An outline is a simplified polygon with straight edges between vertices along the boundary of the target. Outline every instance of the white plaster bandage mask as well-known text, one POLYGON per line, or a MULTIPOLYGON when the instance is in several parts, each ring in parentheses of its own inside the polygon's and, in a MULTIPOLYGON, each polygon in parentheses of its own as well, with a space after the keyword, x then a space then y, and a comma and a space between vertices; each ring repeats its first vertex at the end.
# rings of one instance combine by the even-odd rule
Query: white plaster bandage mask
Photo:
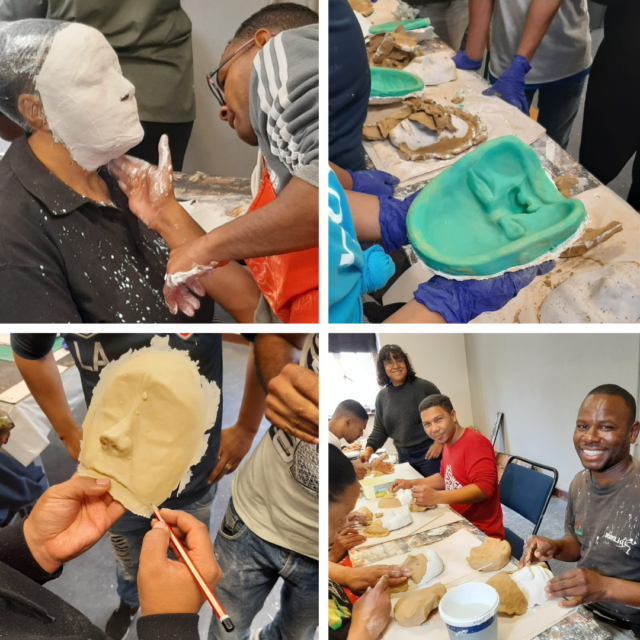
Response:
POLYGON ((55 35, 51 48, 36 80, 36 87, 41 99, 47 123, 55 140, 64 144, 75 161, 85 170, 92 171, 119 157, 141 142, 145 134, 139 120, 134 86, 123 77, 116 53, 99 31, 81 24, 71 24, 55 35))
POLYGON ((191 476, 190 468, 199 462, 207 448, 208 430, 215 424, 221 394, 217 386, 200 376, 196 364, 190 360, 186 352, 168 347, 168 338, 153 338, 151 347, 128 353, 108 365, 102 372, 83 426, 79 475, 97 478, 106 477, 111 480, 110 494, 133 513, 147 517, 152 514, 151 504, 157 506, 164 502, 176 488, 184 489, 191 476))

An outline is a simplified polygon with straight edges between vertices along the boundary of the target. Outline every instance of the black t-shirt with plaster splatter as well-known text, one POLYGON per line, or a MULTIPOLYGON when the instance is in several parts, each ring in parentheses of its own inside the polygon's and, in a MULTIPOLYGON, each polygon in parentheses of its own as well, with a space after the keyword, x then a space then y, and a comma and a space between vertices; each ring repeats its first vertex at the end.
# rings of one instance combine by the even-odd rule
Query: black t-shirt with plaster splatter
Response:
MULTIPOLYGON (((589 569, 602 575, 633 582, 640 582, 640 461, 634 459, 631 469, 621 478, 612 484, 603 486, 594 482, 589 471, 585 469, 575 477, 571 484, 565 522, 565 533, 577 539, 581 546, 581 557, 577 564, 579 568, 589 569)), ((611 601, 598 602, 596 609, 630 625, 636 633, 640 631, 640 610, 611 601)))
POLYGON ((192 319, 182 314, 173 317, 165 304, 162 292, 168 249, 163 240, 138 220, 130 211, 126 197, 106 170, 101 170, 100 175, 107 185, 114 205, 99 204, 80 195, 64 184, 44 167, 30 149, 26 136, 14 141, 0 164, 0 322, 38 323, 103 322, 119 323, 212 322, 215 303, 209 298, 201 299, 201 308, 192 319))

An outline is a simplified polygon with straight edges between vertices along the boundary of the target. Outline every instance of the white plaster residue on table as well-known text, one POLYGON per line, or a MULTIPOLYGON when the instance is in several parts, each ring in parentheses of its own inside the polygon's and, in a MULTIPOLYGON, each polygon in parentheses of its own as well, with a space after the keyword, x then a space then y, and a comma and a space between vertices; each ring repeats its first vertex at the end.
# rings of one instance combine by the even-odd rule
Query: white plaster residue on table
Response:
POLYGON ((203 229, 207 233, 219 227, 224 225, 245 214, 251 203, 251 199, 245 196, 239 195, 229 195, 227 196, 205 196, 185 202, 180 202, 181 205, 189 214, 203 229), (234 213, 233 217, 228 214, 234 213), (239 208, 239 213, 235 215, 239 208))

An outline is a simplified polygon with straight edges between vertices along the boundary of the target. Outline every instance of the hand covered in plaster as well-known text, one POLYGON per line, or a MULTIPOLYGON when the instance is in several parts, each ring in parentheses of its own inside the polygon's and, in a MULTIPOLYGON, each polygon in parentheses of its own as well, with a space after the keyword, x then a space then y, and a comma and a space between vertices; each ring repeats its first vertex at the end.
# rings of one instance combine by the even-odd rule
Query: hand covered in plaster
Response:
POLYGON ((480 69, 483 59, 476 60, 471 58, 467 56, 465 50, 459 50, 453 58, 452 58, 457 68, 463 70, 476 70, 480 69))
POLYGON ((406 224, 406 218, 410 205, 420 192, 418 191, 402 201, 391 197, 383 196, 379 198, 379 220, 382 240, 384 248, 387 253, 399 249, 409 242, 407 235, 406 224))
POLYGON ((281 370, 280 374, 269 381, 266 402, 265 416, 272 424, 293 436, 311 444, 319 444, 319 376, 312 371, 295 364, 288 364, 281 370))
POLYGON ((607 600, 608 583, 610 579, 593 571, 585 569, 574 569, 556 576, 549 581, 545 589, 549 598, 556 598, 567 597, 571 599, 557 603, 562 607, 569 608, 588 603, 607 600))
POLYGON ((346 171, 350 174, 353 184, 351 190, 357 192, 377 196, 392 196, 394 192, 394 187, 399 183, 400 179, 387 172, 375 170, 366 170, 353 172, 347 169, 346 171))
POLYGON ((425 484, 423 484, 412 487, 412 494, 418 506, 434 506, 439 504, 439 491, 425 484))
POLYGON ((447 323, 467 323, 483 313, 499 310, 518 294, 520 290, 529 285, 536 277, 549 273, 556 266, 552 260, 517 271, 509 272, 497 277, 480 280, 470 280, 458 281, 436 276, 421 284, 414 294, 415 299, 426 306, 429 310, 440 314, 447 323))
POLYGON ((205 601, 192 575, 183 562, 167 559, 167 553, 170 543, 169 525, 180 540, 205 581, 213 590, 223 576, 215 557, 207 526, 185 512, 162 509, 161 514, 166 523, 155 520, 151 523, 152 529, 144 537, 141 549, 137 582, 142 616, 162 614, 197 614, 205 601))
POLYGON ((361 535, 359 531, 350 527, 340 531, 337 536, 332 548, 329 552, 329 561, 337 563, 341 561, 347 554, 349 550, 366 541, 366 537, 361 535))
POLYGON ((547 561, 554 558, 558 551, 558 545, 556 541, 539 535, 531 536, 527 539, 524 551, 518 567, 519 569, 531 564, 533 562, 540 562, 547 561))
POLYGON ((209 484, 213 484, 219 482, 226 474, 231 473, 236 469, 251 447, 255 435, 237 425, 221 430, 218 461, 208 477, 209 484), (225 467, 231 465, 231 469, 225 467))
POLYGON ((129 200, 129 208, 146 226, 155 231, 160 229, 163 215, 170 204, 175 204, 175 200, 173 188, 173 170, 167 135, 163 135, 160 140, 158 148, 159 154, 159 163, 157 167, 143 160, 126 155, 110 162, 108 166, 109 171, 118 181, 119 186, 129 200))
POLYGON ((391 605, 389 583, 388 577, 383 576, 373 589, 369 589, 353 606, 352 619, 349 635, 349 640, 378 640, 388 622, 391 612, 391 605))
POLYGON ((529 115, 529 108, 525 93, 525 76, 531 69, 529 62, 522 56, 516 54, 510 66, 491 87, 483 91, 483 95, 490 96, 497 95, 505 101, 521 110, 525 115, 529 115))
POLYGON ((388 584, 390 587, 405 583, 412 573, 406 568, 402 566, 384 565, 374 565, 369 567, 352 568, 349 572, 346 586, 355 594, 359 594, 363 592, 368 588, 374 588, 383 576, 388 576, 388 584))
POLYGON ((425 457, 426 460, 437 459, 441 455, 443 447, 440 443, 434 442, 429 449, 425 457))
POLYGON ((80 555, 92 547, 125 512, 125 508, 109 495, 110 481, 106 478, 97 480, 86 477, 81 477, 76 473, 69 481, 50 487, 37 502, 30 515, 24 523, 23 529, 26 542, 34 558, 43 569, 49 573, 53 573, 64 563, 80 555))

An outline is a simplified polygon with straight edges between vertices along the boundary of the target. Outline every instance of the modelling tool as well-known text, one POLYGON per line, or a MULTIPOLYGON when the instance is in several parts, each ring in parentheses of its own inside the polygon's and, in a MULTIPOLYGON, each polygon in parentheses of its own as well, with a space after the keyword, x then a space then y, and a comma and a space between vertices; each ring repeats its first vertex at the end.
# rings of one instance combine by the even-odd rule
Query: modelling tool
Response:
MULTIPOLYGON (((211 590, 177 537, 175 535, 171 527, 167 525, 170 535, 171 542, 174 549, 182 559, 189 570, 205 598, 209 603, 217 617, 227 632, 233 631, 235 627, 233 623, 211 590)), ((160 521, 166 523, 162 517, 158 508, 152 505, 153 511, 156 518, 160 521)))

